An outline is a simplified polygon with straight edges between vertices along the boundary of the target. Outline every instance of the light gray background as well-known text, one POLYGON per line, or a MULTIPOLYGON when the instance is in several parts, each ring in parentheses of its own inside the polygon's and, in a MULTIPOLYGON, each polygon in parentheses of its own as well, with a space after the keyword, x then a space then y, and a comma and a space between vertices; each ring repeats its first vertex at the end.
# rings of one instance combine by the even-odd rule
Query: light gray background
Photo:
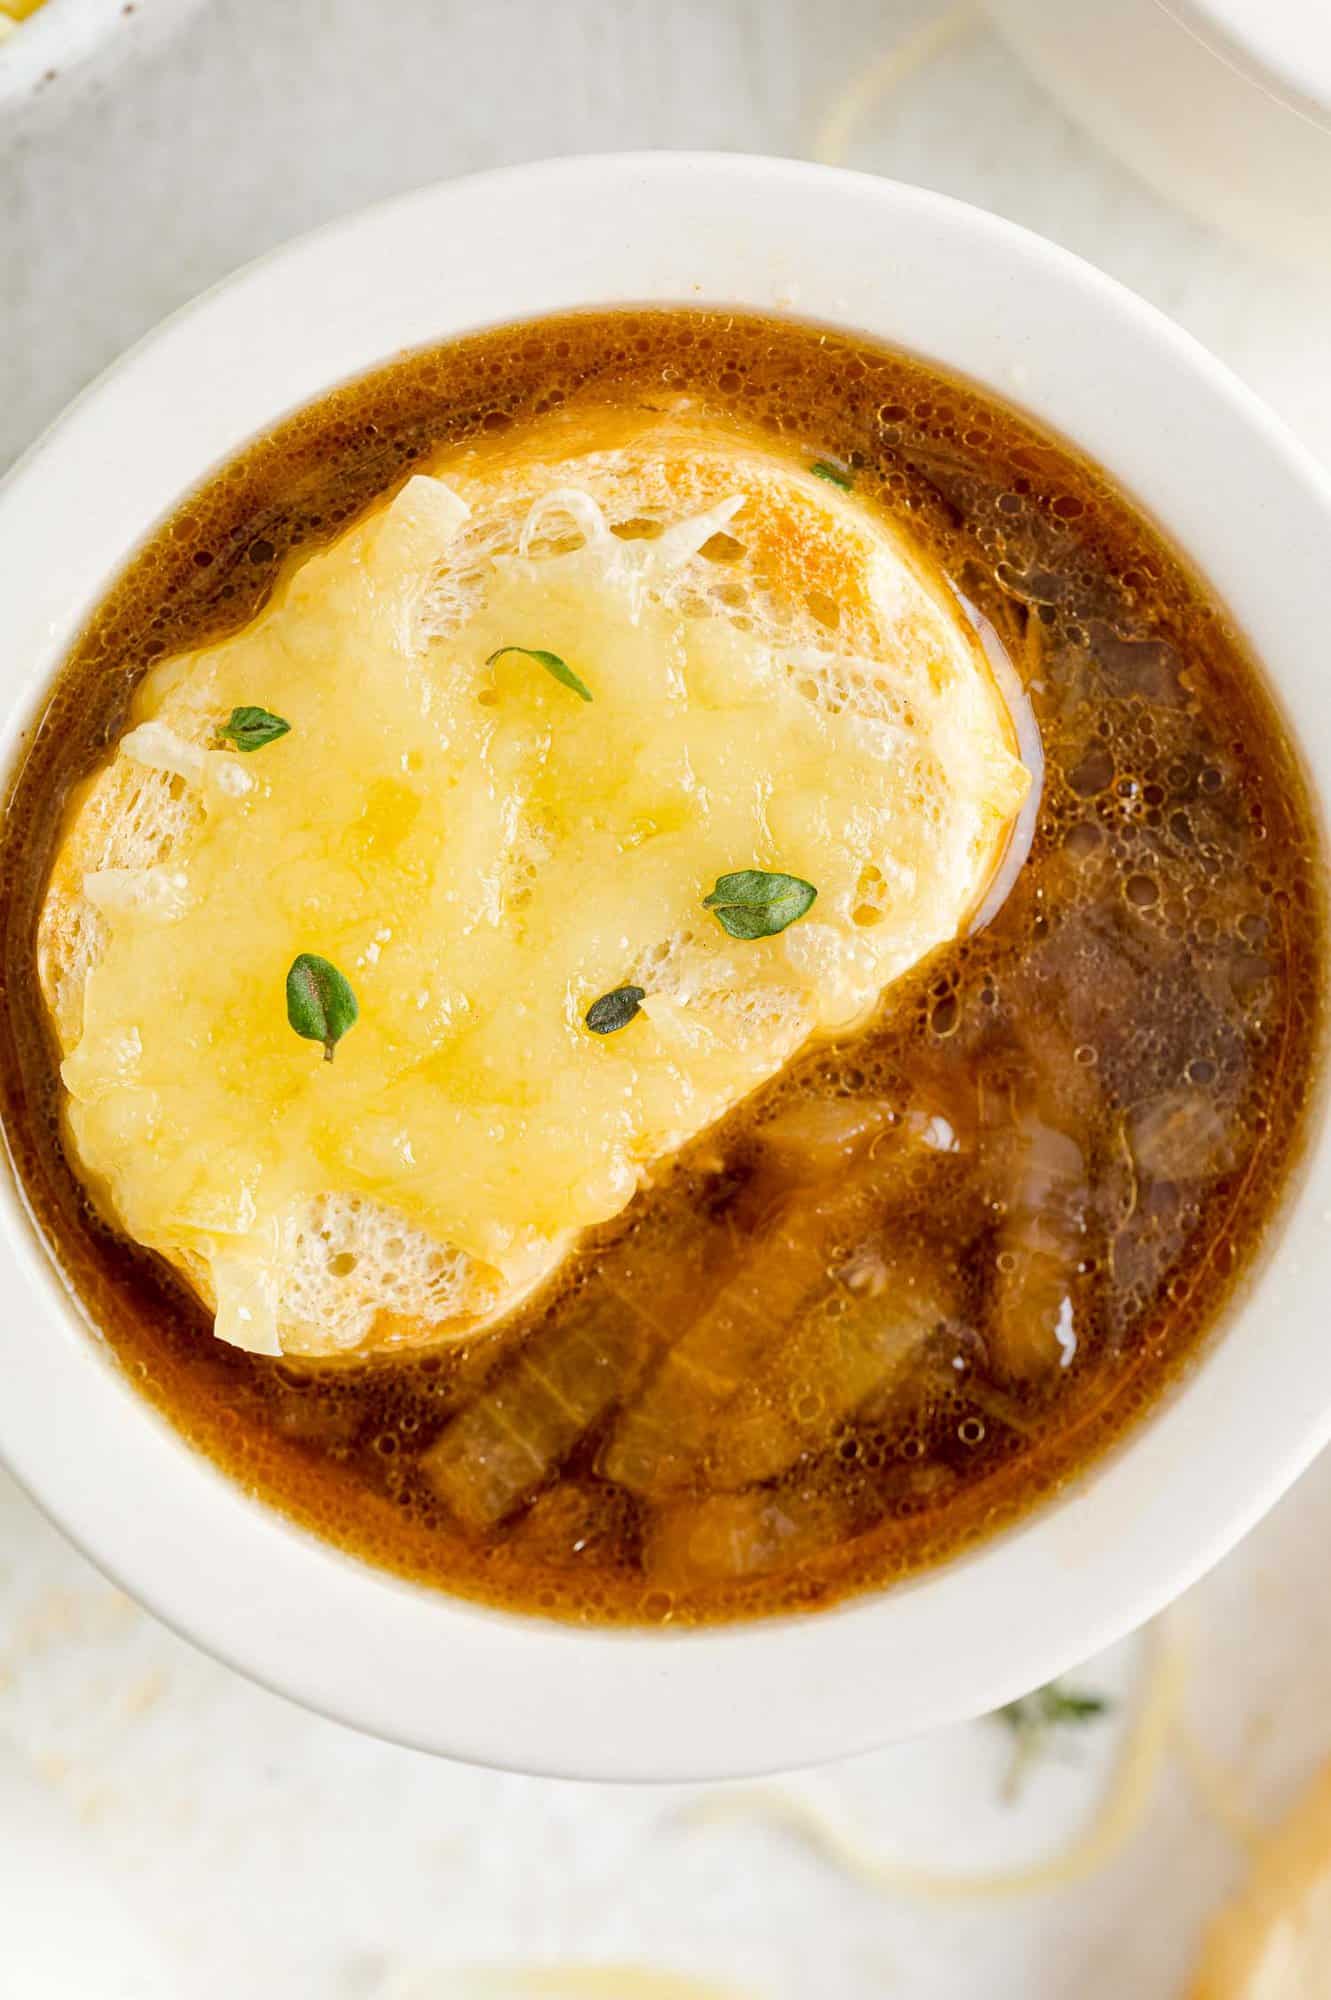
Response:
MULTIPOLYGON (((1176 1993, 1205 1912, 1240 1873, 1240 1856, 1173 1756, 1160 1770, 1149 1813, 1128 1849, 1094 1881, 1039 1899, 938 1908, 854 1884, 770 1824, 689 1820, 690 1794, 571 1787, 453 1768, 360 1739, 248 1686, 179 1642, 113 1591, 0 1478, 0 1722, 38 1772, 90 1866, 156 1946, 180 2000, 280 1994, 287 2000, 420 2000, 455 1993, 454 1967, 504 1961, 632 1960, 726 1980, 757 1999, 1165 2000, 1176 1993)), ((350 208, 437 176, 558 152, 658 145, 807 153, 845 86, 931 9, 898 0, 143 0, 170 21, 165 38, 127 25, 115 73, 57 80, 36 103, 0 115, 0 465, 17 453, 99 368, 167 311, 273 243, 350 208)), ((977 15, 938 58, 877 106, 851 148, 849 163, 939 187, 1010 215, 1078 250, 1169 310, 1240 371, 1331 462, 1331 282, 1266 267, 1174 213, 1069 125, 977 15)), ((1331 1462, 1317 1469, 1186 1608, 1194 1659, 1188 1712, 1257 1815, 1271 1812, 1331 1745, 1324 1681, 1331 1610, 1323 1553, 1331 1532, 1331 1462)), ((1039 1774, 1016 1809, 997 1803, 1004 1746, 994 1725, 983 1724, 791 1782, 788 1791, 829 1804, 885 1849, 953 1867, 1032 1853, 1062 1838, 1094 1801, 1114 1732, 1039 1774)), ((1087 1673, 1099 1685, 1129 1687, 1139 1659, 1131 1644, 1087 1673)), ((78 1922, 72 1879, 51 1874, 52 1922, 78 1922)), ((0 1832, 21 1810, 0 1777, 0 1832)), ((67 2000, 56 1985, 12 2000, 67 2000)))

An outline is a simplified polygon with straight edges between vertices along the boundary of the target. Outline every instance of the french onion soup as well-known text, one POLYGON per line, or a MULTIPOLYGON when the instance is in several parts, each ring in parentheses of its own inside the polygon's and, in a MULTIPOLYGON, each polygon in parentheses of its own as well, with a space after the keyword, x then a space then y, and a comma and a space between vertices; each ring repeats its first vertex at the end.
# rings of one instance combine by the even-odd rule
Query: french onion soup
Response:
POLYGON ((255 1492, 360 1557, 500 1606, 600 1622, 693 1622, 820 1606, 967 1546, 1066 1480, 1151 1402, 1215 1320, 1255 1251, 1297 1151, 1319 1043, 1324 924, 1314 818, 1282 726, 1222 608, 1099 470, 1001 404, 919 362, 816 327, 698 311, 616 311, 522 325, 405 360, 304 410, 212 478, 154 537, 96 612, 63 672, 11 793, 0 858, 5 917, 4 1128, 28 1204, 96 1330, 182 1432, 255 1492))

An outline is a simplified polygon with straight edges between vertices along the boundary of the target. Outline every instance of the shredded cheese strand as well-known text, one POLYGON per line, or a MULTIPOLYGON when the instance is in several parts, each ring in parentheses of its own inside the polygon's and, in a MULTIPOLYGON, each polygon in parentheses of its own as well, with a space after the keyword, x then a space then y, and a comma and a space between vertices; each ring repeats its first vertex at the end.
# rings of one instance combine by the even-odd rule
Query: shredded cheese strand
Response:
POLYGON ((1064 1887, 1098 1872, 1124 1847, 1142 1818, 1181 1714, 1187 1671, 1187 1652, 1177 1622, 1161 1619, 1150 1630, 1147 1672, 1111 1781, 1089 1823, 1060 1853, 1023 1867, 958 1873, 921 1867, 879 1851, 821 1807, 777 1787, 756 1787, 705 1799, 686 1811, 685 1819, 697 1825, 752 1815, 792 1833, 843 1873, 880 1892, 897 1893, 936 1903, 997 1902, 1064 1887))
MULTIPOLYGON (((448 1985, 429 1983, 429 1994, 450 2000, 745 2000, 736 1989, 684 1975, 635 1966, 610 1964, 593 1966, 573 1965, 478 1968, 455 1976, 448 1985)), ((426 1988, 412 1981, 399 2000, 426 2000, 426 1988)), ((393 1988, 393 2000, 398 2000, 399 1989, 393 1988)))
POLYGON ((1202 1742, 1186 1716, 1180 1716, 1176 1731, 1176 1745, 1181 1763, 1200 1805, 1240 1849, 1254 1859, 1262 1853, 1269 1835, 1244 1801, 1240 1784, 1234 1772, 1202 1742))
POLYGON ((935 18, 920 25, 889 48, 877 62, 843 86, 816 131, 811 150, 813 159, 828 165, 842 165, 855 138, 879 102, 973 28, 979 22, 976 0, 960 0, 935 18))

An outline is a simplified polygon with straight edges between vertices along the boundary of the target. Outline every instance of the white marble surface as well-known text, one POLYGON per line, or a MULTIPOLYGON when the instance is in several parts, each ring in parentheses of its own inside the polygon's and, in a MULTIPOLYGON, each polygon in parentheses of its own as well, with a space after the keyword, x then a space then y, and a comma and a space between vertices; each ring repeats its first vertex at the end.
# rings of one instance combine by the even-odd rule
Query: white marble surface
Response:
MULTIPOLYGON (((0 1730, 17 1752, 0 1751, 0 1992, 6 2000, 99 2000, 163 1992, 188 2000, 282 1993, 284 2000, 421 2000, 458 1994, 457 1968, 511 1961, 649 1963, 728 1982, 754 1999, 911 2000, 1174 2000, 1208 1907, 1239 1876, 1240 1854, 1173 1754, 1159 1770, 1148 1813, 1127 1848, 1092 1880, 1043 1897, 941 1906, 852 1882, 771 1824, 690 1819, 691 1794, 564 1786, 448 1766, 359 1738, 239 1681, 121 1599, 0 1477, 0 1730)), ((165 312, 242 261, 325 217, 432 177, 547 153, 643 144, 808 152, 841 87, 930 10, 909 0, 493 0, 479 7, 452 0, 142 0, 146 13, 167 8, 112 70, 63 79, 0 122, 0 463, 19 451, 97 369, 165 312)), ((928 68, 875 110, 851 146, 850 163, 943 188, 1011 215, 1075 248, 1157 301, 1227 359, 1331 462, 1331 277, 1271 270, 1171 212, 1074 130, 976 16, 928 68)), ((1271 1813, 1331 1745, 1324 1690, 1331 1612, 1323 1555, 1331 1529, 1331 1461, 1315 1471, 1190 1601, 1190 1715, 1258 1818, 1271 1813)), ((995 1725, 979 1724, 790 1782, 789 1792, 829 1804, 887 1850, 951 1867, 1010 1860, 1058 1841, 1090 1805, 1112 1750, 1113 1724, 1036 1776, 1015 1808, 997 1801, 1005 1746, 995 1725)), ((1131 1643, 1085 1676, 1104 1687, 1130 1687, 1139 1652, 1131 1643)))

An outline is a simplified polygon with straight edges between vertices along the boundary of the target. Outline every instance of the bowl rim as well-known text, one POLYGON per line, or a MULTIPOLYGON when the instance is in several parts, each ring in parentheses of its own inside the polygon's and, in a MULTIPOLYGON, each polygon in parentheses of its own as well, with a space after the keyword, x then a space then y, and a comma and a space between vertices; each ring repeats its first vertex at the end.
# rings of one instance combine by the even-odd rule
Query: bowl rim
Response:
POLYGON ((1158 4, 1208 51, 1286 109, 1331 133, 1331 28, 1317 27, 1317 47, 1306 46, 1301 53, 1289 35, 1287 18, 1279 11, 1271 18, 1258 9, 1239 9, 1232 0, 1158 0, 1158 4))
MULTIPOLYGON (((269 1688, 382 1738, 501 1768, 578 1778, 676 1780, 745 1775, 843 1756, 998 1706, 1132 1630, 1200 1576, 1267 1510, 1331 1436, 1331 1344, 1315 1340, 1331 1269, 1331 1138, 1323 1118, 1271 1234, 1279 1238, 1195 1366, 1122 1441, 1038 1511, 974 1551, 889 1590, 807 1616, 677 1632, 577 1628, 499 1612, 372 1570, 266 1508, 182 1440, 118 1370, 45 1255, 15 1186, 0 1187, 0 1455, 35 1500, 96 1563, 174 1629, 269 1688)), ((246 440, 348 377, 434 339, 577 305, 723 304, 829 322, 957 367, 1097 457, 1207 572, 1232 578, 1231 607, 1260 650, 1314 774, 1331 765, 1331 712, 1317 698, 1311 565, 1331 540, 1331 479, 1238 379, 1164 316, 1080 259, 1007 221, 932 192, 837 169, 737 154, 578 155, 444 182, 340 219, 263 257, 176 313, 87 388, 0 485, 0 539, 14 558, 0 605, 1 758, 11 771, 70 639, 146 531, 246 440), (1221 467, 1243 475, 1230 509, 1209 506, 1221 467), (452 261, 409 277, 399 265, 423 244, 452 261), (1267 556, 1290 565, 1283 595, 1261 570, 1267 556)))

